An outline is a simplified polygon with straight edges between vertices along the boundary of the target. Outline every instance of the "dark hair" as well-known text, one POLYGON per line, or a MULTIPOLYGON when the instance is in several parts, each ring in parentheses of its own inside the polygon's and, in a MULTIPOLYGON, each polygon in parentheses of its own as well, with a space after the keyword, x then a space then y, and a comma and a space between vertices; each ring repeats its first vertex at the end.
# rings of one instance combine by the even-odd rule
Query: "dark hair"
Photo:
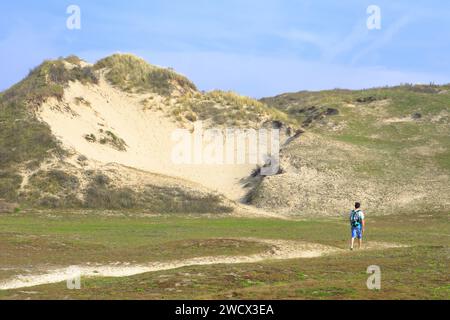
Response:
POLYGON ((356 202, 355 204, 355 208, 357 209, 361 207, 361 206, 360 202, 356 202))

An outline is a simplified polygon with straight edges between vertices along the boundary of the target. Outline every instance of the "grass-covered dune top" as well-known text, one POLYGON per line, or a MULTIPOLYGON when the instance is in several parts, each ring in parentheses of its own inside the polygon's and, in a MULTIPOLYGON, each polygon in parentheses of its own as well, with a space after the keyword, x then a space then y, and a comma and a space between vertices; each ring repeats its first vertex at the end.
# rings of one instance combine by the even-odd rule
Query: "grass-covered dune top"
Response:
POLYGON ((368 208, 379 212, 392 213, 400 211, 416 211, 424 208, 435 211, 450 208, 450 85, 410 85, 362 90, 332 90, 326 91, 289 93, 261 100, 269 105, 285 112, 307 128, 307 133, 284 152, 289 155, 284 164, 291 171, 284 175, 264 182, 254 199, 254 203, 261 205, 270 203, 262 197, 279 185, 297 195, 290 207, 279 191, 271 198, 272 206, 280 205, 293 212, 321 212, 324 208, 331 213, 341 212, 356 200, 361 199, 368 208))
MULTIPOLYGON (((101 72, 103 70, 107 81, 124 91, 141 94, 152 93, 164 97, 165 103, 169 108, 169 112, 176 121, 184 123, 193 122, 199 120, 211 121, 213 125, 222 125, 245 126, 251 123, 257 123, 262 121, 280 121, 284 123, 294 124, 284 113, 261 102, 249 97, 242 96, 236 93, 217 90, 206 92, 200 92, 192 81, 169 68, 163 68, 149 64, 143 59, 130 54, 115 54, 99 61, 93 66, 94 70, 101 72)), ((151 103, 151 99, 143 99, 143 105, 151 103)))
POLYGON ((196 86, 188 79, 172 70, 151 65, 144 60, 131 54, 115 54, 97 62, 94 66, 94 70, 106 69, 106 78, 114 85, 126 91, 141 92, 150 91, 164 96, 168 96, 172 94, 174 90, 179 90, 184 93, 197 90, 196 86))
POLYGON ((30 107, 36 107, 43 103, 48 98, 53 97, 61 99, 64 93, 64 88, 71 81, 79 81, 83 83, 98 83, 98 79, 92 67, 88 65, 82 66, 82 60, 74 56, 69 57, 56 60, 47 60, 37 67, 31 70, 27 77, 6 91, 2 93, 0 97, 3 103, 14 102, 25 103, 30 107))

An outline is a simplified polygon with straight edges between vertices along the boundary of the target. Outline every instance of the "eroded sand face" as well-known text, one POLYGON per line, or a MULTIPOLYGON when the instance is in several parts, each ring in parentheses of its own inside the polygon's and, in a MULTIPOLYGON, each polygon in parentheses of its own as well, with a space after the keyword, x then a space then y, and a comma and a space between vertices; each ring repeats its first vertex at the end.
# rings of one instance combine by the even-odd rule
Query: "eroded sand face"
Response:
POLYGON ((189 180, 200 184, 210 189, 221 193, 233 200, 241 199, 245 194, 241 179, 249 176, 256 164, 241 164, 209 165, 204 163, 188 165, 174 163, 172 156, 173 151, 179 141, 173 140, 172 135, 179 126, 166 115, 160 108, 164 108, 164 104, 160 101, 160 97, 152 97, 150 108, 142 104, 142 100, 150 95, 134 95, 123 92, 112 87, 102 77, 98 85, 84 85, 80 83, 71 83, 69 87, 65 89, 64 100, 60 102, 52 98, 39 109, 38 117, 49 125, 53 133, 63 144, 67 148, 85 156, 89 159, 105 163, 116 163, 146 171, 189 180), (85 136, 91 134, 98 135, 99 130, 110 131, 127 143, 127 151, 119 151, 109 146, 87 141, 85 136))

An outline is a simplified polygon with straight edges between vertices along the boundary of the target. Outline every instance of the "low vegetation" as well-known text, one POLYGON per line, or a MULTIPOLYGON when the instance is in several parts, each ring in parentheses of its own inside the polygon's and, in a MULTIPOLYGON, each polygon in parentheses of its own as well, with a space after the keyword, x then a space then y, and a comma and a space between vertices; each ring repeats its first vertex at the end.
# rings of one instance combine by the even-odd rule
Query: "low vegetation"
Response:
POLYGON ((117 150, 122 152, 127 150, 127 145, 125 141, 121 138, 120 138, 110 130, 106 130, 100 129, 97 137, 94 133, 84 135, 85 140, 91 143, 97 143, 104 145, 108 145, 117 150))
POLYGON ((34 206, 45 208, 57 208, 66 207, 71 208, 80 206, 82 202, 77 193, 79 189, 80 185, 79 179, 75 176, 61 170, 54 170, 56 169, 47 171, 41 170, 32 175, 29 179, 29 183, 26 187, 21 197, 24 203, 34 206))
POLYGON ((106 144, 110 145, 114 148, 119 151, 126 151, 127 144, 126 143, 123 139, 119 137, 111 131, 107 130, 105 131, 101 131, 101 133, 104 133, 104 136, 99 140, 100 144, 106 144))
POLYGON ((77 97, 73 100, 75 100, 75 104, 78 105, 82 105, 86 106, 91 107, 91 103, 82 97, 77 97))
POLYGON ((282 112, 274 108, 267 107, 267 105, 249 97, 241 96, 233 92, 227 92, 216 90, 204 94, 198 93, 184 95, 178 99, 172 110, 172 114, 176 120, 181 122, 185 121, 192 122, 199 120, 210 121, 214 124, 218 125, 233 126, 257 126, 266 121, 280 121, 286 124, 295 126, 296 122, 291 120, 282 112))
MULTIPOLYGON (((23 289, 0 291, 0 299, 229 299, 448 299, 450 293, 448 283, 448 212, 433 214, 425 213, 401 216, 396 219, 386 219, 382 217, 369 217, 366 236, 367 241, 399 243, 407 246, 402 248, 355 251, 308 259, 297 259, 230 265, 193 266, 120 278, 81 278, 81 290, 67 290, 66 282, 23 289), (378 265, 382 271, 381 290, 369 290, 366 285, 368 277, 367 270, 369 265, 378 265)), ((345 218, 311 219, 298 221, 226 217, 176 216, 144 217, 122 210, 106 212, 91 211, 82 213, 74 212, 60 212, 57 218, 47 213, 24 213, 0 216, 0 240, 3 244, 0 255, 2 266, 15 266, 15 271, 6 270, 0 271, 0 279, 7 279, 23 271, 32 260, 35 266, 49 265, 69 265, 124 263, 140 263, 172 260, 215 255, 246 255, 266 251, 267 247, 252 241, 243 241, 238 238, 282 239, 315 242, 344 249, 348 248, 348 223, 345 218), (27 255, 20 254, 27 248, 27 255)))
POLYGON ((0 199, 5 199, 11 202, 16 201, 18 196, 17 192, 19 189, 22 181, 22 177, 13 171, 4 170, 0 170, 0 199))
POLYGON ((0 198, 19 201, 28 207, 35 207, 45 209, 83 208, 88 209, 121 210, 145 210, 152 213, 165 214, 188 214, 192 213, 201 214, 226 214, 233 211, 233 207, 227 204, 226 199, 219 195, 211 193, 204 193, 179 186, 167 186, 155 184, 147 184, 143 186, 117 186, 118 181, 112 181, 110 177, 100 171, 87 170, 80 172, 76 175, 65 170, 53 169, 49 170, 40 170, 30 176, 29 181, 22 192, 13 195, 9 195, 12 189, 7 188, 14 184, 18 190, 22 177, 12 174, 0 173, 0 181, 5 183, 0 189, 0 198))
POLYGON ((116 54, 99 61, 95 64, 94 69, 97 70, 106 69, 106 78, 114 85, 125 91, 138 92, 152 92, 164 96, 170 96, 174 90, 179 90, 183 93, 192 91, 196 91, 195 85, 185 77, 178 74, 170 69, 166 69, 150 65, 144 60, 133 55, 123 54, 116 54))
POLYGON ((93 177, 85 192, 85 201, 84 206, 91 208, 118 209, 141 209, 148 210, 155 213, 177 213, 181 214, 198 213, 229 213, 234 209, 224 204, 224 200, 221 196, 212 194, 203 194, 197 191, 176 187, 152 185, 148 184, 142 187, 137 190, 125 187, 115 187, 107 176, 97 172, 93 177))

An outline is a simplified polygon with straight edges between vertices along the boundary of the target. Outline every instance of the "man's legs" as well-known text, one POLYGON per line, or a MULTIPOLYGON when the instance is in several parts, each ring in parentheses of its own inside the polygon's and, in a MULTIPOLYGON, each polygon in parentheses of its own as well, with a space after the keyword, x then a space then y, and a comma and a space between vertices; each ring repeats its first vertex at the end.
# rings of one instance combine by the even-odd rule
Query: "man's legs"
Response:
POLYGON ((357 236, 356 232, 356 228, 352 227, 351 230, 351 244, 350 249, 353 250, 354 246, 354 241, 357 236))
POLYGON ((359 249, 363 248, 362 247, 362 238, 363 234, 362 232, 362 228, 359 228, 358 231, 358 241, 359 249))

